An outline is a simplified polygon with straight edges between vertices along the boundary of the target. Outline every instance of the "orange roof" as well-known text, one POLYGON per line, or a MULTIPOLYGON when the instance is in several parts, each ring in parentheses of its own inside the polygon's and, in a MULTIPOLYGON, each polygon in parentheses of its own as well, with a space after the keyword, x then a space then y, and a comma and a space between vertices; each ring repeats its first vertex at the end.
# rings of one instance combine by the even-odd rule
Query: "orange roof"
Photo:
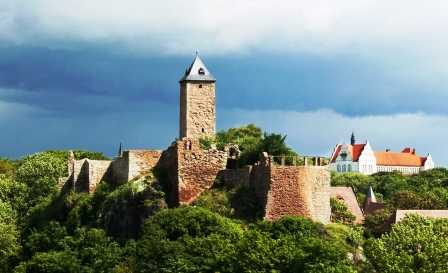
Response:
POLYGON ((402 152, 388 152, 390 151, 382 152, 374 152, 376 159, 376 164, 382 166, 422 166, 422 159, 414 152, 416 151, 409 148, 405 148, 402 152))

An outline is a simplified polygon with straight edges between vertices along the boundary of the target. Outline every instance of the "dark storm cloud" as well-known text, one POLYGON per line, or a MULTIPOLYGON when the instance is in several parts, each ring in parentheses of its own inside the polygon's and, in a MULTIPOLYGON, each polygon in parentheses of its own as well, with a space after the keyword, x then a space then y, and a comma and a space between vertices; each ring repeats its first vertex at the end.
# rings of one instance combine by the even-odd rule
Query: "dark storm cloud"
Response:
POLYGON ((428 113, 447 114, 448 112, 442 101, 447 99, 446 87, 436 87, 430 84, 414 79, 404 78, 397 74, 390 67, 367 63, 361 59, 348 55, 329 58, 307 55, 297 55, 254 54, 248 57, 232 59, 228 58, 216 59, 211 62, 215 67, 209 69, 219 81, 217 92, 218 104, 225 108, 234 107, 253 110, 261 109, 270 110, 280 110, 311 111, 321 109, 332 109, 337 113, 349 116, 383 115, 421 111, 428 113), (432 93, 438 94, 439 100, 427 95, 432 93))
MULTIPOLYGON (((406 113, 420 111, 428 113, 446 114, 447 111, 442 103, 446 98, 445 88, 435 87, 417 80, 405 80, 388 67, 365 62, 361 59, 349 55, 330 57, 324 57, 302 54, 279 55, 272 54, 253 53, 247 56, 230 56, 226 57, 200 56, 217 81, 217 103, 218 107, 254 110, 280 110, 311 111, 321 109, 332 109, 337 113, 349 116, 361 116, 406 113), (429 94, 435 90, 439 99, 435 100, 429 94)), ((89 113, 96 114, 111 111, 133 111, 135 104, 144 107, 145 102, 151 101, 168 105, 178 105, 178 82, 194 57, 194 53, 190 57, 119 54, 103 49, 82 47, 78 50, 56 49, 24 46, 3 48, 0 58, 0 88, 9 90, 0 93, 0 100, 20 103, 63 114, 73 112, 85 114, 89 113)))
POLYGON ((111 98, 115 98, 119 101, 153 101, 171 104, 175 103, 178 97, 172 95, 177 93, 177 80, 181 78, 183 70, 171 58, 155 57, 142 58, 129 55, 118 55, 95 49, 70 50, 20 46, 3 48, 0 58, 0 88, 24 91, 9 93, 0 97, 0 99, 31 105, 54 111, 72 111, 80 108, 84 111, 95 111, 119 110, 113 103, 108 107, 100 102, 102 96, 106 102, 111 98), (98 97, 92 102, 92 108, 86 100, 89 97, 98 97))

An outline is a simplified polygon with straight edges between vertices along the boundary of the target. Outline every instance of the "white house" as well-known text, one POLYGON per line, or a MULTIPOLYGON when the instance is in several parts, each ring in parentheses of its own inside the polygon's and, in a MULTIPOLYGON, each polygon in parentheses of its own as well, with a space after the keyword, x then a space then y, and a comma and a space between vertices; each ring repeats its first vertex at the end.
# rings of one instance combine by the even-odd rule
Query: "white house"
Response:
POLYGON ((331 169, 340 172, 358 172, 364 174, 372 174, 378 172, 384 171, 388 172, 396 170, 401 172, 404 174, 412 174, 424 170, 428 170, 434 168, 434 163, 430 154, 425 157, 418 156, 414 149, 406 148, 401 152, 391 152, 389 149, 384 152, 377 151, 373 151, 368 140, 365 144, 355 144, 354 134, 351 135, 351 144, 337 144, 331 157, 331 169))

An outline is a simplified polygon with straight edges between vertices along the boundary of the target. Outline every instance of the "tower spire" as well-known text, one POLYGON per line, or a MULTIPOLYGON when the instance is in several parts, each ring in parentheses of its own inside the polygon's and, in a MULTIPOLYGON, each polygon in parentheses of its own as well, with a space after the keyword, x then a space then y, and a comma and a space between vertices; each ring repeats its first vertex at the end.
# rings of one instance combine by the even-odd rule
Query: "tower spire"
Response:
POLYGON ((119 152, 118 153, 118 157, 122 157, 123 153, 122 141, 120 141, 119 152))

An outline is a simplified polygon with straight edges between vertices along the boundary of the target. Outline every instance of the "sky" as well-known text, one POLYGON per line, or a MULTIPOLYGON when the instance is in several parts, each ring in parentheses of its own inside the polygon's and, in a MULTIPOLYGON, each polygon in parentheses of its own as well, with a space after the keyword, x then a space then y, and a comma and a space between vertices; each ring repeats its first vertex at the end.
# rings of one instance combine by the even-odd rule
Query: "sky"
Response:
POLYGON ((337 143, 350 142, 350 135, 354 131, 357 143, 370 142, 373 150, 400 151, 407 147, 415 148, 420 157, 431 153, 437 167, 447 167, 448 103, 448 2, 403 0, 326 1, 220 0, 207 1, 189 0, 142 1, 92 0, 0 0, 0 156, 14 159, 41 151, 60 149, 84 149, 101 152, 110 157, 115 157, 121 140, 125 149, 166 149, 179 135, 179 81, 196 56, 196 52, 216 80, 217 131, 254 123, 269 133, 287 135, 286 144, 301 155, 329 157, 337 143))

